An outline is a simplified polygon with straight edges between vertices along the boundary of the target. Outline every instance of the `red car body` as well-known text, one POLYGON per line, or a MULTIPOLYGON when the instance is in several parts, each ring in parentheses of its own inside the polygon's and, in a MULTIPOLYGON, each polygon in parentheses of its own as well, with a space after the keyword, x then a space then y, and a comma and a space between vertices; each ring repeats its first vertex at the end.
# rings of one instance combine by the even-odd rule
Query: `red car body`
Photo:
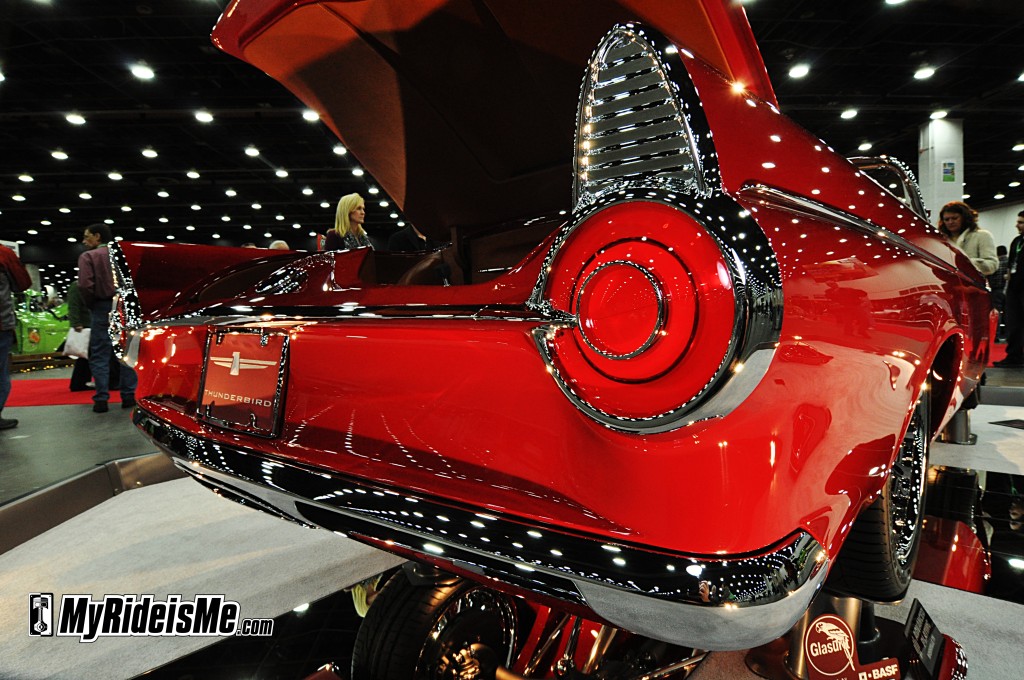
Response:
POLYGON ((232 498, 475 578, 568 607, 645 636, 707 649, 740 649, 775 639, 791 626, 823 583, 858 516, 883 494, 926 385, 931 406, 919 428, 929 440, 975 388, 986 359, 990 313, 984 279, 926 220, 780 112, 741 9, 722 2, 570 2, 537 17, 517 3, 444 1, 316 2, 235 0, 213 34, 217 45, 265 70, 316 109, 420 230, 454 242, 444 254, 457 285, 424 285, 408 257, 360 250, 257 256, 250 249, 124 242, 111 248, 121 292, 114 328, 139 375, 137 424, 188 471, 232 498), (648 78, 627 95, 650 98, 619 112, 605 90, 631 78, 648 78), (663 120, 601 128, 653 107, 666 107, 663 120), (634 131, 656 123, 664 130, 638 140, 634 131))

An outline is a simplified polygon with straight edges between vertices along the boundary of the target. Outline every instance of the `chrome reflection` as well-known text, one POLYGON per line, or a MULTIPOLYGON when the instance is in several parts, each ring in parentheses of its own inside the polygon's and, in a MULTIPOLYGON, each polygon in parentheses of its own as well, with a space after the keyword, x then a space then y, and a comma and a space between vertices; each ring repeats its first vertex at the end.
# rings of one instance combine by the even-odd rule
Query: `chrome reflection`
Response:
POLYGON ((719 182, 716 157, 711 141, 711 135, 698 97, 677 50, 656 31, 633 24, 615 26, 601 41, 590 60, 580 96, 575 137, 573 201, 574 213, 586 208, 606 192, 620 189, 624 184, 635 183, 689 194, 708 195, 719 182))
POLYGON ((108 330, 116 355, 130 366, 134 366, 137 355, 138 336, 136 332, 143 324, 142 310, 126 258, 119 244, 115 241, 108 244, 108 253, 111 264, 115 291, 114 301, 108 330))
POLYGON ((822 546, 803 530, 758 554, 736 557, 725 555, 706 556, 659 552, 597 536, 563 532, 491 511, 484 513, 382 485, 328 473, 237 446, 198 437, 147 412, 144 404, 134 413, 133 422, 174 459, 177 466, 209 486, 223 488, 227 497, 247 499, 251 504, 303 523, 341 532, 399 554, 413 554, 430 563, 441 564, 462 573, 491 578, 593 609, 600 616, 634 630, 654 628, 653 637, 677 642, 681 619, 694 637, 684 643, 719 650, 766 642, 785 632, 802 613, 825 577, 828 559, 822 546))

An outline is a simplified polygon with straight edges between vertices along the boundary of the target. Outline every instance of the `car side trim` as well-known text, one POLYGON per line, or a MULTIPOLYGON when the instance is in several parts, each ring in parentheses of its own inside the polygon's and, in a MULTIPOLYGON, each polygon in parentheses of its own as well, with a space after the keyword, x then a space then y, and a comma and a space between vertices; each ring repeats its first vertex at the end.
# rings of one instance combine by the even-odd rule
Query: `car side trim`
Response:
POLYGON ((824 547, 802 530, 772 546, 753 554, 708 556, 661 552, 604 537, 552 530, 549 526, 522 518, 465 507, 427 496, 316 469, 235 445, 196 436, 151 412, 144 402, 133 416, 134 423, 174 460, 178 467, 230 498, 303 524, 317 526, 479 578, 494 578, 514 586, 591 609, 600 617, 622 627, 666 641, 709 649, 742 649, 767 642, 783 634, 800 617, 826 577, 828 561, 824 547))

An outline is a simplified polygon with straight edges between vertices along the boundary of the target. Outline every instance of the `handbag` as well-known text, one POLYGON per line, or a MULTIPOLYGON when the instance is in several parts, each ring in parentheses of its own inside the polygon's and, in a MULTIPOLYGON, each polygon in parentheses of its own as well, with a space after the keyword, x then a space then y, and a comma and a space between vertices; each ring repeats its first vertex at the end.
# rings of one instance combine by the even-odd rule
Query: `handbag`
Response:
POLYGON ((73 327, 69 329, 67 337, 64 344, 63 355, 73 357, 85 359, 88 358, 90 336, 90 328, 85 328, 76 331, 73 327))

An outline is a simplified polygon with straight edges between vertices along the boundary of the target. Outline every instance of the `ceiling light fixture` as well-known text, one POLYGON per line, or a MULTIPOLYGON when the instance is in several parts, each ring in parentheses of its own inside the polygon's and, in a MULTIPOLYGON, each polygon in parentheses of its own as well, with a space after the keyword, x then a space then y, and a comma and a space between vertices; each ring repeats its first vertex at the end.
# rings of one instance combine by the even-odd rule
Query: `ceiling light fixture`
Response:
POLYGON ((260 153, 258 148, 254 146, 250 145, 244 149, 245 154, 251 157, 259 156, 260 153))
POLYGON ((192 225, 187 225, 185 228, 186 230, 191 231, 195 231, 195 227, 192 225))
POLYGON ((917 80, 924 80, 929 78, 933 76, 935 72, 934 68, 926 66, 919 68, 914 74, 913 77, 917 80))
POLYGON ((164 217, 160 217, 159 219, 158 217, 158 222, 163 223, 167 223, 169 222, 168 218, 164 217))
POLYGON ((885 0, 885 4, 890 5, 897 5, 902 4, 907 1, 905 0, 885 0))
POLYGON ((120 172, 113 171, 107 174, 108 178, 115 181, 119 181, 123 179, 123 176, 120 172))
POLYGON ((375 186, 371 186, 368 190, 368 193, 375 195, 379 193, 379 189, 375 186))
POLYGON ((262 207, 262 205, 258 203, 253 203, 252 205, 251 203, 251 208, 255 210, 260 210, 262 207))
POLYGON ((237 196, 237 191, 232 188, 229 188, 225 190, 225 195, 229 197, 233 197, 237 196))
POLYGON ((806 64, 797 64, 790 68, 788 75, 792 78, 797 79, 803 78, 808 75, 809 71, 809 66, 806 64))
POLYGON ((88 200, 92 199, 92 195, 90 193, 86 192, 81 192, 79 195, 80 198, 84 200, 88 200))
POLYGON ((873 145, 869 142, 863 142, 857 147, 859 151, 867 151, 871 149, 873 145))
POLYGON ((324 201, 323 200, 320 204, 320 207, 325 209, 330 207, 330 205, 328 202, 324 201))
POLYGON ((30 175, 26 173, 22 173, 24 174, 19 175, 18 179, 23 182, 27 182, 26 183, 34 181, 34 178, 30 175))
POLYGON ((197 204, 191 204, 190 209, 194 211, 198 211, 201 210, 201 206, 197 204))
POLYGON ((16 194, 11 196, 12 200, 19 202, 22 202, 26 200, 25 196, 24 196, 20 194, 16 194))
POLYGON ((27 229, 27 234, 32 235, 37 235, 38 233, 38 231, 34 229, 29 229, 28 231, 27 229))
POLYGON ((147 65, 143 63, 138 63, 130 66, 130 72, 136 77, 141 80, 152 80, 155 76, 155 71, 147 65))
POLYGON ((122 207, 121 205, 121 211, 125 212, 129 212, 133 209, 131 207, 127 205, 123 205, 122 207))
POLYGON ((288 177, 288 173, 286 170, 282 169, 278 169, 275 171, 275 175, 280 178, 284 178, 288 177))
POLYGON ((65 118, 68 122, 74 125, 82 125, 86 123, 86 119, 81 115, 73 112, 66 115, 65 118))
POLYGON ((67 160, 69 157, 67 153, 60 149, 58 149, 51 152, 52 157, 58 160, 67 160))
POLYGON ((213 233, 212 235, 211 233, 211 238, 216 239, 220 239, 221 237, 219 233, 213 233))
POLYGON ((66 207, 62 207, 58 209, 59 212, 63 214, 70 214, 71 212, 72 211, 68 208, 66 207))
POLYGON ((200 174, 200 173, 194 170, 190 170, 186 172, 186 176, 191 179, 199 179, 201 175, 200 174))
POLYGON ((1019 187, 1022 183, 1018 181, 1013 181, 1008 184, 1009 187, 1014 188, 1019 187))
POLYGON ((365 174, 363 169, 359 168, 353 168, 352 170, 352 174, 357 177, 361 177, 365 174))
POLYGON ((319 114, 315 111, 311 109, 304 110, 302 115, 305 120, 311 122, 316 122, 320 120, 319 114))
POLYGON ((848 120, 853 118, 857 116, 859 110, 853 109, 847 109, 840 114, 842 119, 848 120))
POLYGON ((304 187, 302 190, 302 194, 308 196, 313 194, 313 190, 309 187, 304 187))
POLYGON ((1005 198, 1005 195, 1002 193, 997 193, 992 197, 996 200, 1001 200, 1005 198))
POLYGON ((147 147, 141 151, 142 155, 147 158, 155 158, 159 155, 157 151, 151 147, 147 147))
POLYGON ((213 122, 214 118, 210 112, 203 110, 199 110, 194 113, 196 120, 202 123, 209 123, 213 122))
POLYGON ((337 155, 343 155, 347 154, 347 149, 343 146, 339 144, 333 147, 333 152, 337 155))
POLYGON ((930 113, 930 120, 937 120, 944 119, 948 114, 948 112, 944 110, 940 110, 930 113))
POLYGON ((1020 151, 1024 150, 1024 144, 1019 143, 1012 147, 1013 152, 1014 151, 1020 151))
POLYGON ((157 192, 157 196, 163 198, 167 198, 169 197, 169 193, 164 190, 160 190, 162 191, 157 192))

